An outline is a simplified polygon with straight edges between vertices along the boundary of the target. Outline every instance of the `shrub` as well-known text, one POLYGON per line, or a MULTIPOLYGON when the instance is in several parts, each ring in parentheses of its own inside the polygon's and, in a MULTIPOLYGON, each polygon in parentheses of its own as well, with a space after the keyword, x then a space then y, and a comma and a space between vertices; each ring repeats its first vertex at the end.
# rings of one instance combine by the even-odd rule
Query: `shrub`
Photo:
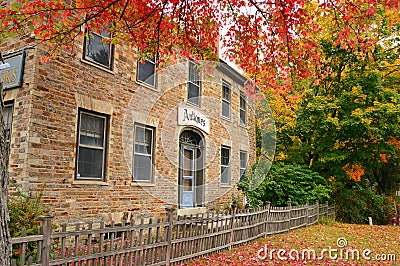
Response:
POLYGON ((253 170, 253 174, 246 177, 246 179, 238 184, 238 188, 243 190, 250 207, 256 207, 264 205, 268 200, 274 206, 285 206, 289 198, 292 200, 292 205, 303 205, 308 201, 313 204, 316 200, 324 202, 330 199, 331 188, 329 183, 320 175, 304 166, 279 163, 273 163, 269 172, 268 164, 262 164, 257 166, 257 170, 253 170), (252 181, 263 178, 262 182, 257 187, 252 190, 252 181))
POLYGON ((336 216, 338 220, 348 223, 367 224, 368 222, 368 217, 372 217, 373 223, 376 224, 391 224, 390 217, 393 206, 385 196, 378 194, 377 190, 375 185, 364 184, 359 182, 348 181, 345 183, 337 183, 335 189, 333 196, 336 204, 336 216))
MULTIPOLYGON (((44 186, 37 192, 30 195, 27 195, 20 191, 18 187, 14 185, 15 191, 9 197, 8 202, 8 206, 10 218, 10 231, 11 237, 17 237, 21 236, 24 228, 26 229, 26 235, 31 235, 38 234, 39 224, 40 226, 39 216, 47 214, 48 210, 42 205, 41 200, 43 194, 44 186)), ((36 254, 37 247, 36 243, 29 243, 26 248, 26 257, 36 254)), ((17 260, 17 263, 19 260, 19 254, 21 251, 19 246, 13 246, 13 254, 12 258, 17 260)))

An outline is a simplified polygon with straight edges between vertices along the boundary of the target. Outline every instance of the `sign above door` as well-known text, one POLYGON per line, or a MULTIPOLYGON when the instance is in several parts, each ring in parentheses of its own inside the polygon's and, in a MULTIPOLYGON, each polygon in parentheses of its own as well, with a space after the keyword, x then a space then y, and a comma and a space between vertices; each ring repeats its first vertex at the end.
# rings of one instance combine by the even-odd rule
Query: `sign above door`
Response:
POLYGON ((197 127, 206 133, 209 134, 210 128, 210 121, 208 117, 200 111, 194 108, 193 108, 186 106, 179 106, 178 109, 178 125, 191 126, 197 127))

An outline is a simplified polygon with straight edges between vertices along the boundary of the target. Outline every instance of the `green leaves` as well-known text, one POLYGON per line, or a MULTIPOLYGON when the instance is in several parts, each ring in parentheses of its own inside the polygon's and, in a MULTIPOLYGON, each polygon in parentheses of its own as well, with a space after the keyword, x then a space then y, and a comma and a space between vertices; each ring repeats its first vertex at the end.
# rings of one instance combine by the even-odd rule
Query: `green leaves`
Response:
POLYGON ((324 202, 330 199, 331 190, 328 182, 323 177, 304 166, 296 165, 286 165, 282 163, 274 163, 269 172, 265 171, 264 181, 255 189, 251 190, 251 182, 253 177, 250 175, 242 182, 237 185, 242 190, 243 190, 252 207, 261 206, 265 204, 268 200, 274 206, 286 206, 289 198, 291 199, 293 205, 300 205, 305 204, 307 200, 312 203, 318 200, 324 202))

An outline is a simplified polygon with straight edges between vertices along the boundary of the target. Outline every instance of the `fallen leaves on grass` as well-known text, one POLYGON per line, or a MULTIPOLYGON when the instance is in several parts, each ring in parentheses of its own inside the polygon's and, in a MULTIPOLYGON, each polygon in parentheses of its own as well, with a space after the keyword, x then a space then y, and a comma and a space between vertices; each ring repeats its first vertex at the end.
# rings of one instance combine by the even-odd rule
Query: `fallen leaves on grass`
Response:
POLYGON ((283 234, 271 236, 234 248, 232 250, 219 253, 195 260, 184 265, 200 266, 205 265, 241 265, 245 266, 250 265, 291 265, 295 266, 308 265, 400 265, 400 226, 376 226, 333 223, 329 225, 322 225, 320 224, 296 230, 283 234), (315 251, 315 255, 311 252, 310 250, 315 251))

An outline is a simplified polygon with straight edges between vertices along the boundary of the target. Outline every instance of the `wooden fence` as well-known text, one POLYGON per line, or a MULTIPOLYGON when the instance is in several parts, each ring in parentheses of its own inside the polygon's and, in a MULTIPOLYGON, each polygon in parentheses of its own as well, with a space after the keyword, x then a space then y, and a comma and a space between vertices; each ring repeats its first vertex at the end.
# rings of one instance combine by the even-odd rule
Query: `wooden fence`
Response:
POLYGON ((120 225, 105 226, 103 222, 95 223, 79 223, 73 226, 64 224, 58 232, 52 232, 52 217, 42 217, 42 224, 39 235, 17 237, 11 240, 14 250, 18 249, 19 257, 12 260, 12 266, 33 265, 37 266, 52 265, 108 266, 143 265, 166 265, 177 264, 190 259, 233 247, 264 236, 285 232, 305 226, 314 224, 322 217, 334 218, 335 209, 327 203, 301 206, 291 206, 290 199, 287 207, 271 207, 268 203, 265 207, 255 210, 247 210, 225 214, 208 213, 199 215, 183 216, 176 216, 173 209, 167 208, 166 219, 133 219, 128 223, 124 222, 120 225))

